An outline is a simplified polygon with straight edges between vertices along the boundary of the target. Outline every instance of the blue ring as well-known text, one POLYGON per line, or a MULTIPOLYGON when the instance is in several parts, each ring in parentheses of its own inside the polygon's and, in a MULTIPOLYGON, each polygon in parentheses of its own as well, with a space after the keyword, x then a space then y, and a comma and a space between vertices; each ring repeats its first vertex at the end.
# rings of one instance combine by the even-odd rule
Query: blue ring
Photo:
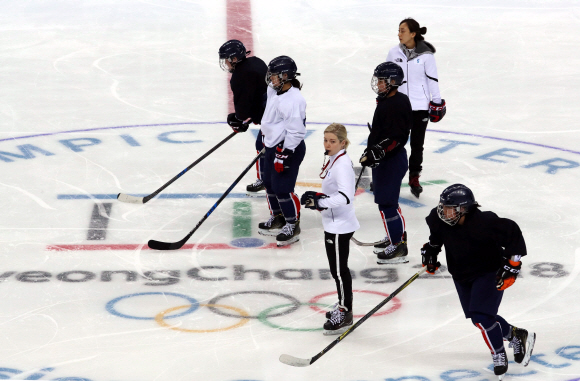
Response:
POLYGON ((118 297, 110 301, 106 304, 106 308, 108 312, 116 316, 129 319, 144 320, 154 320, 156 317, 141 317, 123 314, 114 309, 114 305, 118 302, 124 299, 137 296, 146 295, 169 295, 179 297, 187 300, 191 305, 191 307, 183 312, 177 314, 165 316, 165 318, 173 318, 183 316, 191 313, 195 311, 199 308, 199 302, 195 299, 186 295, 177 293, 167 292, 146 292, 142 293, 138 293, 130 294, 118 297))

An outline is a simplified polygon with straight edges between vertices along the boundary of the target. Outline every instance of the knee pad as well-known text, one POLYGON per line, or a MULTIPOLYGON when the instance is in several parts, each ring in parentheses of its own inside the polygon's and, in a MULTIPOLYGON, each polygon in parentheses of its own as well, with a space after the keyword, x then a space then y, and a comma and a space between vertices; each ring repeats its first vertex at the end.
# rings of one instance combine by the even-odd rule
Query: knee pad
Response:
POLYGON ((493 316, 488 315, 476 312, 472 312, 470 315, 472 323, 476 326, 479 324, 486 329, 490 329, 493 325, 497 323, 496 318, 493 316))

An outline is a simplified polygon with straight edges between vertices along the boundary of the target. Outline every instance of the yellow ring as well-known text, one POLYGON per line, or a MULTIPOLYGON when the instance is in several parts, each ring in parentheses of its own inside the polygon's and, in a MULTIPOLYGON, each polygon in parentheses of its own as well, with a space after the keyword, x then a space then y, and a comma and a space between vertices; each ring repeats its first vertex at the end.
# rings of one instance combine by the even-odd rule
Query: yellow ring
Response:
POLYGON ((188 308, 192 305, 184 305, 176 307, 171 308, 161 312, 155 316, 155 321, 160 325, 176 331, 196 333, 202 333, 217 332, 224 331, 239 327, 247 323, 250 319, 246 318, 249 314, 243 310, 235 307, 225 305, 213 304, 199 304, 199 306, 212 307, 223 308, 227 309, 232 310, 240 314, 242 320, 236 324, 228 327, 208 330, 204 330, 186 329, 173 326, 170 325, 164 321, 164 316, 176 310, 188 308))

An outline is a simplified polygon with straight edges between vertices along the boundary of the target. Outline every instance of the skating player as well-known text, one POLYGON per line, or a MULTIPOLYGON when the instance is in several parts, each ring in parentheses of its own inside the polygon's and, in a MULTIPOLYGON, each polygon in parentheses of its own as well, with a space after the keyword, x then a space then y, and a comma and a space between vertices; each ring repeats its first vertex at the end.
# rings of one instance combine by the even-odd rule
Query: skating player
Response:
POLYGON ((264 161, 264 174, 263 179, 266 190, 270 214, 269 220, 259 224, 259 233, 263 235, 271 235, 276 236, 278 246, 288 245, 299 240, 300 228, 299 224, 300 210, 300 202, 294 190, 300 166, 306 151, 304 140, 306 133, 305 125, 306 119, 306 102, 300 91, 301 85, 296 76, 300 75, 297 71, 297 66, 291 58, 286 56, 280 56, 269 62, 266 80, 268 85, 266 109, 262 119, 262 130, 266 149, 264 161))
POLYGON ((452 276, 466 318, 471 320, 474 325, 481 330, 484 340, 491 352, 494 365, 494 373, 502 378, 508 368, 508 361, 503 342, 505 339, 513 349, 515 362, 528 366, 536 337, 535 333, 511 325, 497 313, 504 291, 514 283, 521 269, 521 258, 526 255, 526 247, 520 228, 513 220, 498 217, 494 212, 481 212, 471 190, 462 184, 454 184, 445 189, 441 195, 438 207, 432 210, 426 220, 430 230, 429 242, 425 243, 421 251, 423 266, 427 266, 427 271, 432 274, 439 268, 440 264, 437 260, 438 253, 445 247, 448 270, 452 276))
POLYGON ((441 99, 438 81, 438 73, 434 55, 436 50, 431 44, 424 40, 423 35, 427 33, 427 27, 421 27, 417 21, 410 17, 400 22, 398 36, 400 43, 389 51, 386 60, 394 62, 401 66, 405 75, 404 83, 398 90, 409 97, 412 107, 412 126, 410 138, 411 153, 409 159, 409 183, 412 194, 418 198, 423 190, 419 180, 422 169, 423 155, 423 148, 426 130, 429 120, 434 123, 440 121, 446 113, 446 107, 445 100, 441 99))
POLYGON ((407 247, 404 218, 398 203, 402 181, 408 168, 407 154, 404 146, 408 140, 412 121, 412 110, 408 97, 397 90, 403 83, 404 74, 402 68, 393 62, 385 62, 378 65, 375 70, 372 79, 371 86, 378 96, 370 134, 368 140, 367 147, 360 159, 361 165, 372 167, 373 194, 383 220, 387 236, 384 244, 376 245, 374 250, 377 255, 377 263, 381 264, 394 263, 406 263, 408 251, 407 247))
POLYGON ((346 128, 342 124, 333 123, 324 130, 324 141, 325 155, 329 156, 328 160, 323 167, 320 176, 322 180, 322 193, 307 191, 301 196, 301 203, 307 208, 321 211, 324 233, 325 245, 331 274, 336 284, 338 300, 332 311, 327 312, 327 321, 324 325, 324 335, 342 334, 353 324, 353 299, 351 274, 348 266, 349 248, 350 239, 356 230, 360 227, 354 210, 355 178, 352 162, 346 151, 350 143, 347 136, 346 128))
MULTIPOLYGON (((233 95, 233 100, 235 112, 228 115, 227 123, 234 131, 239 133, 247 131, 249 123, 260 125, 266 103, 266 92, 267 86, 264 80, 267 72, 267 66, 264 61, 257 57, 246 57, 251 51, 246 52, 244 44, 237 40, 229 40, 219 48, 220 67, 231 74, 230 85, 233 95)), ((256 164, 257 168, 257 179, 254 183, 247 186, 248 196, 255 196, 265 188, 262 181, 264 160, 263 155, 256 164)), ((256 151, 261 151, 264 147, 261 129, 256 138, 256 151)))

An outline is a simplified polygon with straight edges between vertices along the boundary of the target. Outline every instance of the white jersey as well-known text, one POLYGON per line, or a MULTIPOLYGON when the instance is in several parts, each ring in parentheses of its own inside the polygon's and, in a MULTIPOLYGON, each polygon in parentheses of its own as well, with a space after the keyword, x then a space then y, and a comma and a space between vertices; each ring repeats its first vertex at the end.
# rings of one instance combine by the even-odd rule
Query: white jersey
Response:
POLYGON ((326 174, 322 182, 322 192, 329 197, 319 200, 319 206, 327 208, 321 212, 324 230, 329 233, 336 234, 344 234, 356 231, 360 226, 356 217, 354 205, 355 187, 355 177, 352 162, 345 150, 341 150, 336 154, 331 156, 325 170, 326 174))
POLYGON ((277 95, 277 91, 268 86, 267 93, 267 102, 261 123, 261 130, 264 137, 264 143, 266 147, 271 148, 284 141, 284 147, 293 150, 297 147, 304 138, 306 134, 305 122, 306 118, 306 101, 298 88, 292 87, 287 91, 281 95, 277 95))
POLYGON ((441 103, 441 97, 438 82, 438 76, 436 64, 434 56, 431 51, 426 51, 415 57, 409 60, 408 59, 399 44, 390 50, 387 56, 387 61, 395 62, 403 69, 404 75, 404 84, 397 89, 402 93, 408 96, 412 106, 412 110, 428 110, 430 101, 441 103))

